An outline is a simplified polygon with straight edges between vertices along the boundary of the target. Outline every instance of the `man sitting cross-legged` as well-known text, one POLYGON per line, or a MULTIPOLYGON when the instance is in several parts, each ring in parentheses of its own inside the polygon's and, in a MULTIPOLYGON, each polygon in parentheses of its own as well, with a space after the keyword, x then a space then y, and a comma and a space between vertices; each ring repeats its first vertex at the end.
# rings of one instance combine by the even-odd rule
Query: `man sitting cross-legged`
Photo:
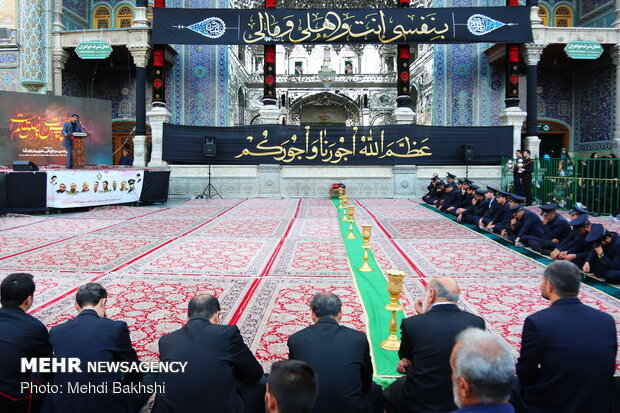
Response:
POLYGON ((456 281, 450 277, 443 276, 434 278, 428 282, 424 297, 416 301, 415 309, 418 314, 404 319, 401 325, 401 345, 399 351, 400 361, 395 369, 406 376, 398 379, 383 391, 389 412, 404 413, 428 413, 449 412, 456 409, 453 399, 450 362, 450 355, 458 334, 469 327, 485 329, 485 321, 480 317, 461 310, 457 306, 460 290, 456 281))
POLYGON ((382 396, 380 387, 372 382, 373 369, 366 334, 339 324, 342 316, 342 304, 337 295, 329 293, 318 293, 311 299, 310 306, 314 324, 290 336, 288 342, 290 359, 305 361, 313 367, 317 375, 319 390, 313 413, 382 412, 382 396))
POLYGON ((196 412, 225 413, 260 412, 264 410, 264 398, 263 369, 244 342, 236 325, 219 325, 220 304, 217 298, 208 294, 200 294, 191 299, 188 306, 188 322, 182 328, 164 336, 159 341, 160 361, 165 362, 182 361, 187 362, 185 371, 181 373, 163 373, 159 375, 159 382, 166 385, 166 391, 157 395, 152 413, 169 412, 191 413, 196 412))

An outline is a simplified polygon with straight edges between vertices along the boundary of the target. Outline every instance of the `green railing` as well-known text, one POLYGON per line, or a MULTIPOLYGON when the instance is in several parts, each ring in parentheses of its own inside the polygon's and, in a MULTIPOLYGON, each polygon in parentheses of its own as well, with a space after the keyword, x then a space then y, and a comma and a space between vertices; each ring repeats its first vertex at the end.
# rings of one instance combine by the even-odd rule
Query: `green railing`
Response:
MULTIPOLYGON (((620 158, 537 158, 535 162, 532 187, 533 197, 536 203, 557 202, 562 209, 570 209, 574 203, 578 202, 586 206, 588 210, 602 214, 617 214, 620 207, 620 158)), ((504 159, 501 185, 504 190, 514 193, 513 173, 509 168, 509 161, 515 163, 514 159, 504 159)))

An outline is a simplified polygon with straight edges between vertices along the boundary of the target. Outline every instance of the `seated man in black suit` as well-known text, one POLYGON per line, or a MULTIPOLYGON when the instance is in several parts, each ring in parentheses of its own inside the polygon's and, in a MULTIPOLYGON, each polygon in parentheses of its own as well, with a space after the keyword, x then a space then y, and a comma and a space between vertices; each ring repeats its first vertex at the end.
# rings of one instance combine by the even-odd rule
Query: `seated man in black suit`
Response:
POLYGON ((456 304, 458 300, 460 291, 456 280, 450 277, 435 277, 428 283, 424 297, 416 300, 415 309, 418 314, 404 319, 401 324, 401 345, 399 351, 400 361, 395 369, 400 373, 407 375, 398 379, 383 392, 389 412, 404 413, 428 413, 449 412, 456 409, 453 398, 450 362, 450 356, 458 334, 469 327, 484 329, 486 324, 481 317, 460 310, 456 304))
POLYGON ((290 336, 288 341, 289 358, 304 361, 312 366, 318 377, 319 390, 313 413, 369 412, 383 412, 381 388, 372 381, 373 370, 367 338, 365 334, 356 330, 340 325, 342 303, 334 293, 318 293, 311 299, 310 306, 314 324, 290 336))
POLYGON ((195 412, 225 413, 260 412, 264 410, 265 385, 261 382, 264 370, 245 343, 236 325, 219 325, 220 304, 216 297, 208 294, 201 294, 191 299, 188 306, 188 322, 184 327, 162 337, 159 341, 160 361, 165 362, 180 361, 188 363, 184 373, 163 373, 159 375, 159 382, 165 385, 165 392, 158 393, 153 408, 153 413, 170 412, 190 413, 195 412))
POLYGON ((581 276, 578 266, 566 261, 556 261, 546 268, 542 277, 541 294, 551 302, 551 306, 527 317, 523 327, 521 352, 516 366, 516 370, 520 385, 520 396, 531 413, 607 413, 612 411, 617 344, 616 326, 612 316, 585 305, 578 298, 581 276))
POLYGON ((39 412, 41 400, 37 399, 31 400, 29 388, 22 388, 22 383, 30 383, 34 381, 29 374, 21 371, 21 359, 23 358, 52 357, 52 350, 47 329, 39 320, 25 312, 32 306, 35 287, 32 274, 23 273, 13 273, 4 278, 0 286, 0 345, 0 412, 39 412))
POLYGON ((592 224, 591 230, 586 237, 585 241, 594 245, 593 249, 588 256, 583 267, 584 272, 591 272, 595 275, 601 277, 606 281, 612 283, 616 283, 620 282, 620 237, 617 233, 608 231, 600 224, 592 224))
POLYGON ((265 401, 265 409, 267 413, 310 413, 314 405, 317 393, 317 382, 315 373, 311 366, 303 361, 295 360, 284 360, 273 363, 266 386, 265 401))
POLYGON ((139 383, 143 374, 130 372, 123 375, 119 372, 106 372, 92 371, 88 367, 87 362, 127 362, 140 363, 132 345, 127 324, 123 321, 112 320, 105 317, 105 310, 107 299, 107 292, 101 284, 89 283, 80 287, 76 294, 75 308, 79 313, 76 317, 52 328, 50 332, 50 338, 56 358, 79 358, 81 372, 57 372, 54 377, 53 385, 62 386, 63 391, 48 395, 43 408, 43 412, 112 412, 117 413, 138 411, 150 396, 150 392, 141 394, 115 393, 114 388, 120 384, 139 383), (70 391, 70 386, 83 385, 100 385, 105 391, 101 393, 95 391, 77 392, 70 391))
POLYGON ((454 393, 454 400, 459 409, 452 413, 515 413, 514 408, 508 402, 513 382, 514 372, 514 361, 511 350, 503 339, 488 332, 475 328, 470 328, 460 333, 451 355, 450 363, 453 372, 452 376, 454 393))

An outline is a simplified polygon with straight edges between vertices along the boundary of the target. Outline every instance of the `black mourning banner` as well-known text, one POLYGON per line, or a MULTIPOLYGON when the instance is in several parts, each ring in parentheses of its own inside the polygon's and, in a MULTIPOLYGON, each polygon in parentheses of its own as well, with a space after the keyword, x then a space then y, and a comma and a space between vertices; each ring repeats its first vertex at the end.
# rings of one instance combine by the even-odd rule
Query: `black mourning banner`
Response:
POLYGON ((513 7, 441 8, 346 9, 190 9, 154 8, 152 44, 220 44, 335 43, 460 43, 483 42, 524 43, 532 41, 530 7, 513 7))
POLYGON ((498 165, 503 158, 512 156, 513 127, 442 127, 407 125, 397 125, 354 127, 329 127, 272 125, 232 127, 203 127, 165 124, 163 132, 163 160, 175 164, 271 164, 296 165, 397 165, 410 164, 425 165, 464 164, 461 145, 469 145, 473 150, 473 159, 470 164, 498 165), (203 150, 205 136, 216 137, 216 157, 204 157, 203 150))

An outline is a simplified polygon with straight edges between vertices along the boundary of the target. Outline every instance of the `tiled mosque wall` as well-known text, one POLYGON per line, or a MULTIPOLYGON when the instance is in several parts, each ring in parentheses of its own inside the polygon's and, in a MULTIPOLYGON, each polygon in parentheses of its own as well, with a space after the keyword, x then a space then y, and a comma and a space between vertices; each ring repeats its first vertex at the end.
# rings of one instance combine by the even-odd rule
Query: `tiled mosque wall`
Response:
POLYGON ((576 90, 576 112, 575 116, 576 144, 576 150, 584 151, 609 149, 614 135, 615 92, 615 67, 609 63, 602 63, 598 65, 585 65, 583 70, 577 75, 576 90))
MULTIPOLYGON (((228 122, 228 110, 229 100, 227 83, 228 71, 228 65, 227 46, 176 45, 175 48, 178 52, 173 68, 168 77, 167 105, 172 114, 172 121, 179 124, 207 126, 226 126, 228 122)), ((200 8, 227 8, 227 0, 174 0, 167 2, 167 7, 200 8)))
POLYGON ((547 119, 556 120, 566 123, 569 127, 573 128, 574 97, 573 94, 573 69, 568 67, 557 68, 559 67, 547 68, 543 67, 538 69, 538 117, 547 119))
MULTIPOLYGON (((480 44, 434 45, 435 71, 433 113, 433 124, 451 126, 469 126, 474 125, 485 126, 500 125, 500 116, 503 105, 504 85, 503 70, 489 65, 484 51, 492 45, 484 43, 480 44)), ((455 7, 498 6, 505 5, 505 1, 499 0, 436 0, 432 7, 455 7)))
POLYGON ((89 22, 90 6, 93 2, 90 0, 63 0, 63 14, 62 21, 66 30, 77 30, 90 28, 89 22))

